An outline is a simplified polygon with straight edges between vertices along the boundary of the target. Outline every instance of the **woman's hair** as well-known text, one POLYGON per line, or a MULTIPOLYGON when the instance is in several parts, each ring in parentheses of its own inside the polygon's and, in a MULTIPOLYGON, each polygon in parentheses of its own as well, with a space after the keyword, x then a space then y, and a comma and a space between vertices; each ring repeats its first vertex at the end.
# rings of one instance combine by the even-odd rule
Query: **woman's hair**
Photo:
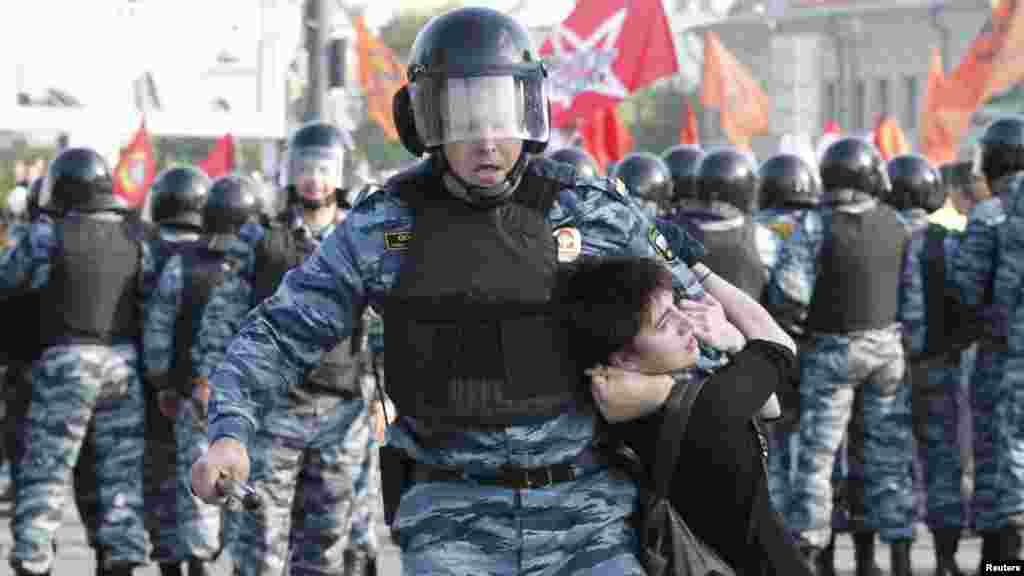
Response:
POLYGON ((629 347, 633 339, 640 331, 647 319, 655 292, 662 290, 672 290, 672 276, 668 269, 657 260, 639 257, 585 257, 562 269, 556 293, 557 300, 565 306, 571 324, 569 328, 571 351, 584 368, 607 363, 612 353, 629 347))

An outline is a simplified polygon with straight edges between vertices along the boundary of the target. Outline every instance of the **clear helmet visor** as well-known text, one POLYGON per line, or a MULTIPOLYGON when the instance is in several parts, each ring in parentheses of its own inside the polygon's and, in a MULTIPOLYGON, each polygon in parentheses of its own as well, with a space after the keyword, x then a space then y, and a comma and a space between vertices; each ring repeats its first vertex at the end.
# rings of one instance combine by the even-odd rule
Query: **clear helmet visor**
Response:
POLYGON ((343 187, 344 161, 344 152, 342 148, 312 147, 306 147, 289 151, 288 160, 285 165, 285 181, 289 187, 294 187, 297 193, 304 196, 316 197, 321 195, 328 194, 343 187))
POLYGON ((541 74, 463 77, 424 76, 409 86, 417 132, 426 147, 430 148, 454 142, 499 139, 513 139, 546 142, 549 136, 548 101, 546 82, 541 74))

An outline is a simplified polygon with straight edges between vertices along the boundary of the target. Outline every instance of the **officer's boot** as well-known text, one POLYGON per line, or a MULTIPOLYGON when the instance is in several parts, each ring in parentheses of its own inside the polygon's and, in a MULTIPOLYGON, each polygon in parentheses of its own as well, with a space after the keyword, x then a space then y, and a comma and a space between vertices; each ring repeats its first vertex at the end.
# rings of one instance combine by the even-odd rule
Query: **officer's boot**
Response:
POLYGON ((998 547, 994 554, 996 558, 1004 561, 1009 560, 1016 560, 1020 559, 1021 553, 1021 538, 1016 527, 1010 526, 1006 526, 998 531, 998 547))
POLYGON ((827 546, 821 550, 817 558, 817 572, 818 576, 836 576, 834 561, 835 555, 836 532, 833 532, 827 546))
POLYGON ((982 539, 979 563, 977 574, 985 574, 985 565, 989 563, 995 563, 1000 559, 999 554, 999 540, 1000 532, 997 530, 984 530, 978 532, 982 539))
POLYGON ((804 560, 806 566, 811 573, 816 576, 822 576, 821 568, 823 549, 812 545, 801 539, 798 542, 799 550, 804 560))
POLYGON ((158 565, 161 576, 182 576, 181 563, 159 563, 158 565))
POLYGON ((368 568, 369 557, 364 549, 360 548, 350 548, 345 550, 344 555, 344 572, 345 576, 364 576, 369 573, 368 568))
POLYGON ((855 554, 856 576, 880 576, 882 572, 875 559, 875 532, 867 531, 869 532, 854 532, 852 536, 855 548, 855 554))
POLYGON ((912 540, 908 539, 903 540, 897 540, 890 543, 890 572, 892 576, 912 576, 910 557, 912 540))
POLYGON ((936 565, 935 576, 962 576, 955 559, 960 539, 961 528, 937 528, 932 531, 935 549, 936 565))
POLYGON ((198 558, 190 557, 187 563, 187 576, 213 576, 213 568, 212 563, 198 558))

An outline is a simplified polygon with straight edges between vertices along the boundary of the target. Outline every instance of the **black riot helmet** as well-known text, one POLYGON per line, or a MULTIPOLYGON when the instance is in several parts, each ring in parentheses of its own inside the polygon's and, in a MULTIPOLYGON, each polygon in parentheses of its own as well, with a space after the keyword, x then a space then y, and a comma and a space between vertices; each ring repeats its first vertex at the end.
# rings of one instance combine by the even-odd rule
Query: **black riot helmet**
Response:
POLYGON ((210 188, 206 202, 202 210, 202 219, 203 231, 210 234, 237 234, 245 223, 257 220, 263 207, 263 200, 259 184, 243 175, 228 175, 216 179, 210 188))
POLYGON ((320 208, 336 201, 336 194, 343 189, 344 160, 346 151, 352 150, 354 146, 350 135, 333 124, 320 121, 311 121, 297 128, 289 140, 287 148, 285 187, 290 196, 290 200, 311 209, 320 208))
POLYGON ((644 152, 629 154, 618 163, 613 172, 609 176, 620 180, 625 184, 630 193, 647 204, 661 208, 667 207, 672 197, 673 183, 670 171, 664 161, 656 155, 644 152))
POLYGON ((758 177, 757 168, 751 157, 732 148, 725 148, 709 152, 698 166, 698 197, 701 201, 709 203, 718 201, 731 204, 747 214, 753 213, 758 208, 758 177))
MULTIPOLYGON (((430 152, 444 158, 442 146, 454 142, 508 139, 523 140, 525 153, 538 155, 546 149, 550 130, 550 115, 545 68, 533 49, 527 29, 513 18, 493 9, 466 6, 433 18, 419 31, 412 47, 408 70, 408 84, 396 93, 393 103, 394 120, 402 143, 415 156, 430 152)), ((446 187, 459 196, 477 205, 493 205, 508 199, 525 170, 527 154, 521 154, 503 182, 487 186, 472 185, 448 170, 444 173, 446 187)))
POLYGON ((108 211, 129 214, 130 209, 123 199, 114 195, 111 172, 105 160, 94 150, 87 148, 69 148, 62 151, 50 164, 39 197, 40 210, 56 215, 63 215, 70 211, 89 212, 101 212, 108 211))
POLYGON ((593 178, 599 176, 599 169, 596 162, 590 154, 584 149, 577 147, 565 147, 550 153, 548 157, 552 160, 563 163, 569 164, 576 168, 577 174, 580 175, 593 178))
POLYGON ((818 176, 810 165, 796 154, 779 154, 765 161, 760 167, 760 191, 759 195, 762 209, 789 207, 810 207, 818 205, 821 199, 821 188, 818 176))
POLYGON ((673 201, 677 202, 688 199, 697 199, 697 174, 698 168, 705 155, 704 151, 699 146, 682 144, 671 147, 663 153, 662 157, 670 172, 673 182, 673 201))
POLYGON ((888 162, 887 167, 891 190, 886 199, 887 203, 898 210, 907 210, 915 208, 923 209, 929 213, 941 209, 945 202, 946 190, 942 183, 940 174, 927 159, 918 155, 909 154, 894 157, 888 162))
POLYGON ((192 166, 173 166, 162 171, 153 182, 147 197, 147 205, 143 210, 145 218, 157 224, 178 226, 198 230, 202 228, 202 210, 210 188, 210 180, 204 172, 192 166))
POLYGON ((1024 118, 1017 116, 1008 116, 996 120, 986 128, 980 140, 980 149, 978 173, 984 176, 990 186, 994 186, 997 181, 1009 174, 1024 170, 1024 118))
POLYGON ((841 190, 852 190, 859 191, 883 200, 890 188, 886 169, 883 159, 875 146, 865 140, 849 137, 836 141, 827 148, 820 163, 820 171, 822 186, 826 192, 841 190))

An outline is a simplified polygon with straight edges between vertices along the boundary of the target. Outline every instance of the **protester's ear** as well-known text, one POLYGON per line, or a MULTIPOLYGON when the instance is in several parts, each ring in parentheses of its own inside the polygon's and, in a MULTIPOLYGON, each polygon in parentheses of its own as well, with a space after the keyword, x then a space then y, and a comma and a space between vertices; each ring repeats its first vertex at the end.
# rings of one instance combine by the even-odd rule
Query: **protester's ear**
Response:
POLYGON ((634 371, 638 371, 639 365, 634 354, 625 349, 620 349, 619 351, 613 352, 609 359, 609 365, 625 370, 634 371))

